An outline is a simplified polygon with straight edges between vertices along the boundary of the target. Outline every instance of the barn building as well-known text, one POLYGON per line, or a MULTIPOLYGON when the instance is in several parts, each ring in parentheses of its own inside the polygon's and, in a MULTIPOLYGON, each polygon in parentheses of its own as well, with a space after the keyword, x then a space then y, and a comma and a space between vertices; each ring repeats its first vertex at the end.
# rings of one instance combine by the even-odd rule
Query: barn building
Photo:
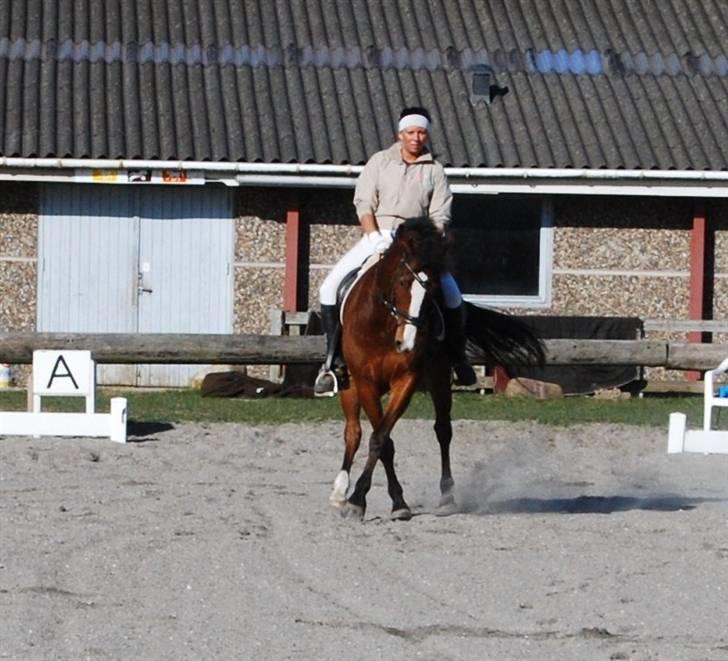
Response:
MULTIPOLYGON (((728 8, 726 0, 520 0, 499 3, 477 0, 105 0, 7 0, 0 4, 0 331, 77 332, 268 333, 271 309, 304 310, 317 307, 317 289, 329 267, 359 235, 351 199, 355 178, 370 154, 392 143, 400 107, 424 104, 433 114, 432 150, 445 166, 455 196, 453 226, 457 241, 457 276, 470 301, 526 314, 628 316, 657 320, 724 319, 728 316, 728 8)), ((195 367, 106 367, 105 383, 183 386, 195 367)))

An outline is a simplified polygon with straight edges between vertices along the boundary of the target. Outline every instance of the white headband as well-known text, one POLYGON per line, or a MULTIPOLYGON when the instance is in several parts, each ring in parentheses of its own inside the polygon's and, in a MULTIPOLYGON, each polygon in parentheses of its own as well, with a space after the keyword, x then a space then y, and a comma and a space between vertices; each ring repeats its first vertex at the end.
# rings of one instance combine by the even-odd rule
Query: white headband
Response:
POLYGON ((399 121, 398 132, 411 127, 418 127, 430 131, 430 121, 424 115, 418 114, 411 114, 403 116, 399 121))

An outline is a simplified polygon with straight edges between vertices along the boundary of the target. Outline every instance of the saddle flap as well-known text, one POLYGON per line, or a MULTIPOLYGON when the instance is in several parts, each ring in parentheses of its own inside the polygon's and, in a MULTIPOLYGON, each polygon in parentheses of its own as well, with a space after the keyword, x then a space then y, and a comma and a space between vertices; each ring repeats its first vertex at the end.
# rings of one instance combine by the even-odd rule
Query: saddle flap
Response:
POLYGON ((374 266, 378 262, 381 257, 380 253, 375 253, 367 258, 357 270, 352 270, 342 281, 337 293, 337 303, 339 311, 339 320, 343 326, 343 314, 346 301, 355 284, 362 278, 364 274, 374 266))

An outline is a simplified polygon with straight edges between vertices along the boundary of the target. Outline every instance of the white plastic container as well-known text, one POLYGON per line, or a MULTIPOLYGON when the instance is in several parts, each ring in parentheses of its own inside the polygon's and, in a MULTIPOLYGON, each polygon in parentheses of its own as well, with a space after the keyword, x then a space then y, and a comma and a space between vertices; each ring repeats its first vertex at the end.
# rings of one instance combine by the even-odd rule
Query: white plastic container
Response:
POLYGON ((13 377, 10 365, 8 364, 0 364, 0 388, 8 388, 13 386, 13 377))

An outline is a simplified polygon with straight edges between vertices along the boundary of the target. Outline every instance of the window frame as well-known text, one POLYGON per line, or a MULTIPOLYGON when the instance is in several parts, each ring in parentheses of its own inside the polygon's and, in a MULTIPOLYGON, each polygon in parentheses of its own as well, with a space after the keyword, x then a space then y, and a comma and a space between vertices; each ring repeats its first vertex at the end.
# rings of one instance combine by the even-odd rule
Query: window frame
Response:
MULTIPOLYGON (((539 234, 539 270, 538 293, 534 295, 522 295, 473 294, 462 291, 463 300, 478 306, 513 308, 548 308, 552 302, 553 252, 553 200, 551 196, 542 196, 541 201, 541 224, 539 234)), ((472 190, 460 190, 454 189, 453 193, 464 194, 483 194, 472 190)))

